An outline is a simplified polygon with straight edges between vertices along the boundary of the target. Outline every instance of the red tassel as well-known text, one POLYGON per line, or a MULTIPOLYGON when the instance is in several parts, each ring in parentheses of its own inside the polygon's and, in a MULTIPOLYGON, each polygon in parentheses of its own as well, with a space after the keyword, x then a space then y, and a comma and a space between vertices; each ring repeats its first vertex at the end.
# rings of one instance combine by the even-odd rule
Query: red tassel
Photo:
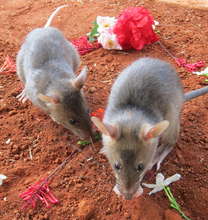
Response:
POLYGON ((101 45, 97 42, 92 43, 88 41, 88 40, 87 36, 83 36, 77 39, 71 40, 71 42, 77 49, 80 54, 81 55, 85 55, 85 54, 90 52, 101 47, 101 45))
POLYGON ((191 64, 188 64, 186 60, 181 58, 175 58, 175 60, 178 65, 178 66, 183 67, 187 69, 187 71, 192 72, 196 71, 202 67, 206 66, 205 65, 205 62, 203 61, 199 61, 195 63, 191 64))
POLYGON ((0 73, 2 74, 6 74, 15 73, 16 71, 16 67, 15 63, 10 56, 7 55, 5 59, 5 61, 1 68, 0 69, 0 73))
POLYGON ((43 203, 44 203, 47 208, 51 207, 51 204, 55 204, 59 202, 58 201, 54 195, 50 192, 49 185, 48 187, 49 183, 46 179, 42 179, 44 180, 39 181, 33 185, 28 188, 29 189, 19 195, 24 201, 24 203, 22 207, 24 209, 30 207, 35 208, 36 206, 37 201, 39 200, 43 203))

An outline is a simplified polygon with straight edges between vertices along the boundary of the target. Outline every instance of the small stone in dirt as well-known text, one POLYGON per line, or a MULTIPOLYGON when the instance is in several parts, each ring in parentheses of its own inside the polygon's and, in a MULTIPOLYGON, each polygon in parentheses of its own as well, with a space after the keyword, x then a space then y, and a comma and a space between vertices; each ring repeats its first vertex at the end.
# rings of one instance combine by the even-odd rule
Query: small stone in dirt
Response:
POLYGON ((112 213, 112 212, 110 208, 108 208, 105 213, 107 215, 113 214, 112 213))
POLYGON ((111 72, 114 72, 115 71, 115 67, 113 65, 110 69, 111 72))
POLYGON ((92 215, 93 217, 95 207, 93 201, 88 199, 84 199, 80 201, 78 207, 78 209, 76 213, 79 218, 80 216, 80 219, 86 220, 91 219, 92 215))
POLYGON ((7 105, 3 102, 5 100, 1 100, 0 103, 0 111, 4 111, 8 110, 8 109, 7 105))
POLYGON ((131 215, 127 212, 125 212, 124 215, 125 219, 131 219, 131 215))
POLYGON ((90 161, 93 160, 93 157, 90 157, 86 159, 86 161, 90 161))
POLYGON ((10 144, 11 140, 10 138, 4 143, 9 144, 10 144))
POLYGON ((17 111, 16 110, 12 110, 10 111, 9 112, 9 116, 11 116, 17 114, 17 111))
POLYGON ((14 154, 14 159, 17 160, 21 159, 20 158, 20 155, 16 154, 15 156, 14 154))
POLYGON ((112 62, 114 60, 113 56, 108 56, 105 60, 107 63, 112 62))
POLYGON ((100 54, 100 57, 104 57, 106 54, 106 52, 102 52, 104 53, 100 54))
POLYGON ((90 93, 94 93, 96 90, 96 88, 94 87, 90 87, 89 90, 90 93))
POLYGON ((165 211, 165 220, 183 220, 181 216, 177 213, 176 212, 169 209, 165 211))

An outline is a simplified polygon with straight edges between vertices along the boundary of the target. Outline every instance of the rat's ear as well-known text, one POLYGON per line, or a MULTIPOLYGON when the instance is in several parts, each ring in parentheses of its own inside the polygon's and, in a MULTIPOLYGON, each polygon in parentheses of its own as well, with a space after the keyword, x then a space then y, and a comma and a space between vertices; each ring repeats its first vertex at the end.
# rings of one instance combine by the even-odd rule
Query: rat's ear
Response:
POLYGON ((79 90, 82 88, 87 78, 88 70, 87 66, 85 66, 80 73, 76 78, 71 80, 71 82, 73 86, 74 87, 79 90))
POLYGON ((109 136, 114 139, 118 139, 120 135, 119 129, 115 126, 104 123, 98 118, 93 116, 92 118, 91 116, 91 120, 94 124, 99 130, 99 131, 105 135, 109 136))
POLYGON ((141 138, 145 141, 147 141, 153 138, 155 138, 159 136, 167 129, 169 125, 169 121, 165 120, 164 120, 160 122, 153 126, 153 127, 148 124, 143 124, 143 125, 140 131, 139 136, 141 138))
POLYGON ((60 103, 60 101, 57 97, 47 96, 40 93, 39 95, 38 93, 38 97, 41 101, 49 103, 56 104, 60 103))

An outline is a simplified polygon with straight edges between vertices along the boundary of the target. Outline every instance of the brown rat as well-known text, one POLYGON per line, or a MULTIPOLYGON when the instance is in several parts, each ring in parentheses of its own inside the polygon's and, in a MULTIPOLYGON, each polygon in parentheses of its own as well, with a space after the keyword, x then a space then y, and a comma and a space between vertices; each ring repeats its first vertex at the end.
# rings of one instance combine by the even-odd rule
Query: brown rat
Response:
POLYGON ((94 123, 102 133, 103 143, 102 153, 104 153, 110 162, 116 178, 116 184, 114 191, 123 195, 126 199, 130 199, 142 193, 141 182, 146 172, 156 163, 159 170, 160 164, 172 149, 178 138, 180 127, 180 114, 184 101, 208 93, 208 87, 191 92, 184 95, 180 80, 175 71, 168 63, 158 59, 148 58, 143 58, 134 62, 129 66, 123 70, 114 83, 112 87, 103 121, 102 123, 97 117, 91 117, 94 123), (159 140, 162 145, 159 146, 159 140))
POLYGON ((67 6, 65 5, 57 8, 49 18, 46 24, 43 28, 39 28, 35 29, 28 34, 17 56, 17 74, 23 83, 25 87, 21 94, 18 97, 20 101, 24 102, 28 99, 32 101, 33 104, 39 107, 49 114, 52 119, 58 123, 71 130, 73 133, 81 138, 91 136, 91 123, 86 102, 82 90, 82 88, 87 78, 88 69, 85 66, 77 77, 75 74, 80 64, 80 58, 76 49, 63 35, 57 28, 49 27, 50 24, 53 18, 60 9, 67 6))

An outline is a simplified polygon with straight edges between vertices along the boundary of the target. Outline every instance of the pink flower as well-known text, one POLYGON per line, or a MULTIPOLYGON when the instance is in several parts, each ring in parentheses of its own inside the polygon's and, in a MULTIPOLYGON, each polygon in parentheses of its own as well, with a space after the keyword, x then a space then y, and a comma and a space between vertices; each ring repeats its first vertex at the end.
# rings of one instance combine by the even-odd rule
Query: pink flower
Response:
POLYGON ((118 18, 113 30, 117 37, 119 43, 123 49, 131 49, 133 48, 137 50, 141 50, 144 46, 155 42, 159 40, 157 36, 154 32, 152 26, 153 24, 154 26, 154 19, 144 7, 130 7, 126 9, 125 9, 118 18))

